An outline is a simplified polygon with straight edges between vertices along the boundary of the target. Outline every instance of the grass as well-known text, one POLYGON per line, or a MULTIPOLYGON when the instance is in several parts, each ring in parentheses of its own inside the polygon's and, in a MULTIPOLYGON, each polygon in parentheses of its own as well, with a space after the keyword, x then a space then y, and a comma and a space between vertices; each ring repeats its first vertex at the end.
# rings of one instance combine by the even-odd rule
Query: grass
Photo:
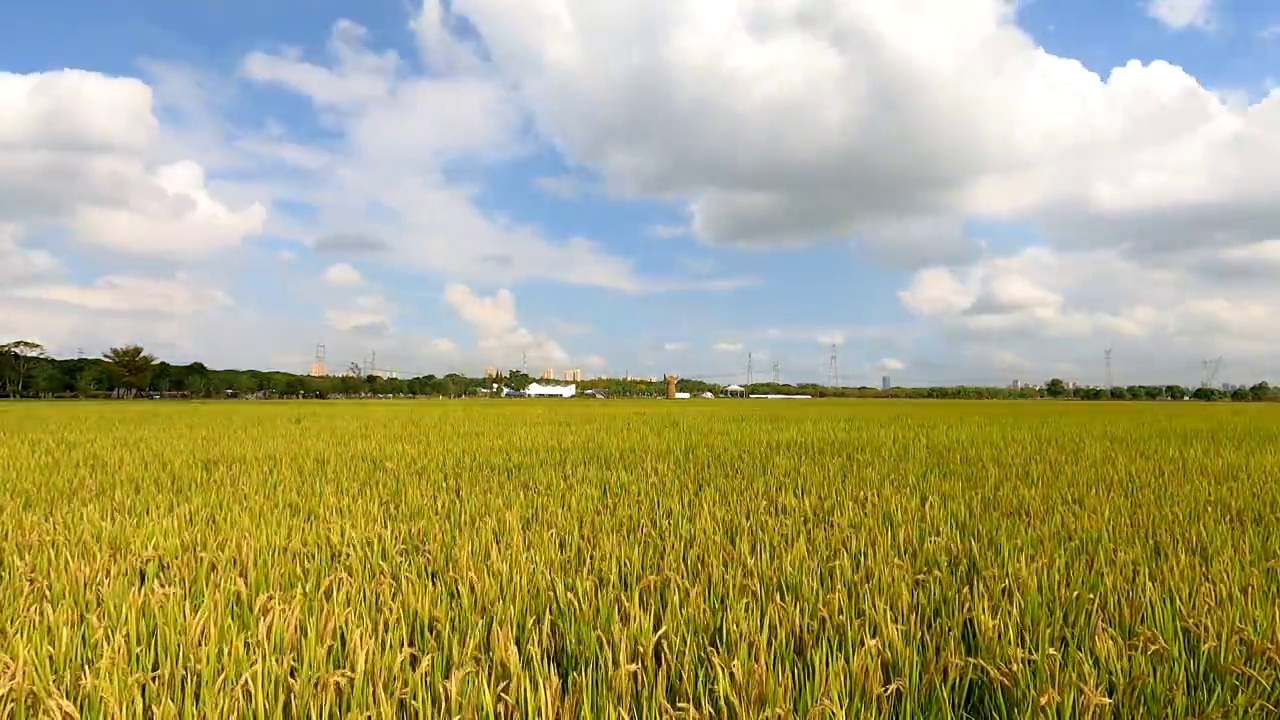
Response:
POLYGON ((0 413, 0 718, 46 717, 799 717, 990 718, 1275 717, 1280 703, 1280 409, 1250 405, 827 401, 717 402, 464 401, 285 403, 4 403, 0 413))

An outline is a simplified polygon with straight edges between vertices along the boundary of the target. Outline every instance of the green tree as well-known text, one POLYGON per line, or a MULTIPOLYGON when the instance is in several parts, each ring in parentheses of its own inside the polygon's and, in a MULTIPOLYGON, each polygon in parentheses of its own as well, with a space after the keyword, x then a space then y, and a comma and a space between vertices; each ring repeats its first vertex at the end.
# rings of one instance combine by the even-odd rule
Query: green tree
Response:
POLYGON ((1237 387, 1230 395, 1230 399, 1234 402, 1249 402, 1253 400, 1253 395, 1249 390, 1243 387, 1237 387))
POLYGON ((68 382, 57 362, 53 361, 46 361, 37 366, 33 374, 33 381, 32 386, 36 393, 42 396, 50 396, 67 391, 68 382))
POLYGON ((505 386, 513 390, 520 391, 526 390, 533 381, 533 378, 523 371, 517 370, 512 370, 507 375, 505 381, 505 386))
POLYGON ((26 378, 39 360, 45 358, 45 348, 34 341, 20 340, 0 345, 0 361, 3 365, 0 370, 4 377, 7 394, 13 397, 22 396, 26 378))
POLYGON ((103 356, 117 388, 123 390, 130 398, 139 392, 148 388, 156 360, 154 356, 149 354, 138 344, 121 347, 111 347, 103 356))
POLYGON ((1045 390, 1049 397, 1060 398, 1067 396, 1067 389, 1064 381, 1059 378, 1052 378, 1046 385, 1045 390))
POLYGON ((1248 389, 1252 399, 1259 402, 1269 400, 1272 396, 1272 390, 1266 381, 1260 381, 1248 389))

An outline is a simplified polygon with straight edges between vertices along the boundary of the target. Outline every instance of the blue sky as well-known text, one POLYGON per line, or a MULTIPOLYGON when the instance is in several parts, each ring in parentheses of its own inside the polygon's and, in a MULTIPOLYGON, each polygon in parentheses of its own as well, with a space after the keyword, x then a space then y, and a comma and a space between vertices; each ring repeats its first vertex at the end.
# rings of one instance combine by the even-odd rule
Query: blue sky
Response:
POLYGON ((120 1, 24 5, 8 11, 0 45, 0 106, 15 124, 0 130, 0 189, 23 187, 22 201, 0 206, 0 337, 36 337, 56 353, 135 340, 174 360, 305 370, 319 342, 337 367, 377 352, 383 366, 407 372, 477 371, 486 364, 744 379, 748 352, 758 373, 795 381, 821 379, 835 343, 845 383, 875 384, 883 373, 904 384, 1100 378, 1102 349, 1113 346, 1122 382, 1195 380, 1203 357, 1220 355, 1239 381, 1271 376, 1272 276, 1280 261, 1271 176, 1280 135, 1268 95, 1280 49, 1280 9, 1258 0, 1023 1, 1014 15, 1002 0, 871 4, 828 17, 832 4, 620 1, 605 11, 587 0, 530 0, 514 11, 494 0, 273 3, 120 1))

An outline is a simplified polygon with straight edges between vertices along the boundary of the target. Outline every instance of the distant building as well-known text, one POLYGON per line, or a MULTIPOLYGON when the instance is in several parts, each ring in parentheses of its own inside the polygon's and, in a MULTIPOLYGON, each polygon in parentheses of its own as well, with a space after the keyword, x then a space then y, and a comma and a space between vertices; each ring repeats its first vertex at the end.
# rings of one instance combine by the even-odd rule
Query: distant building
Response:
MULTIPOLYGON (((567 370, 563 373, 563 380, 567 382, 580 382, 582 379, 581 369, 573 369, 567 370)), ((551 379, 549 378, 544 378, 545 379, 551 379)))
POLYGON ((882 376, 881 385, 883 391, 888 391, 891 387, 891 380, 890 376, 886 375, 882 376))
POLYGON ((555 380, 555 375, 554 370, 549 367, 542 371, 539 379, 544 380, 555 380))
POLYGON ((1014 379, 1010 385, 1010 389, 1015 390, 1013 391, 1018 391, 1022 389, 1022 383, 1019 379, 1014 379))
POLYGON ((492 366, 488 366, 484 368, 484 378, 495 378, 498 372, 496 368, 492 366))
POLYGON ((384 379, 397 379, 398 375, 395 371, 376 369, 369 371, 369 375, 370 375, 384 379))
POLYGON ((576 384, 565 386, 544 386, 537 383, 531 383, 525 391, 525 395, 529 397, 560 397, 564 398, 573 397, 576 393, 576 384))

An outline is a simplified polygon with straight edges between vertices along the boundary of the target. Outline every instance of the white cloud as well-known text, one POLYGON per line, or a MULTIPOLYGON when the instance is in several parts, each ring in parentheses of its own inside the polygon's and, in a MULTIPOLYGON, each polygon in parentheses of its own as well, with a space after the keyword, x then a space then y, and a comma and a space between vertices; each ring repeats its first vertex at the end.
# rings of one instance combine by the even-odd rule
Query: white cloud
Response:
POLYGON ((88 311, 104 311, 146 315, 189 315, 232 303, 230 297, 222 291, 192 287, 188 278, 179 276, 171 280, 129 276, 112 275, 103 277, 90 285, 41 285, 17 288, 9 294, 13 297, 29 300, 39 300, 68 305, 88 311))
POLYGON ((379 295, 358 296, 351 305, 326 310, 326 318, 328 325, 334 329, 344 333, 352 332, 376 335, 389 333, 393 330, 392 319, 397 312, 396 305, 383 296, 379 295))
POLYGON ((176 258, 198 257, 236 245, 262 231, 266 217, 266 208, 255 202, 235 211, 213 196, 207 185, 204 169, 195 162, 179 158, 159 163, 153 162, 159 147, 159 124, 153 114, 151 89, 141 81, 73 70, 23 75, 0 72, 0 219, 19 223, 52 222, 66 224, 76 239, 121 253, 176 258))
POLYGON ((689 347, 689 343, 682 341, 671 341, 663 343, 663 350, 670 352, 677 352, 685 350, 689 347))
POLYGON ((12 287, 53 274, 61 268, 61 263, 49 252, 39 249, 25 247, 19 244, 17 226, 0 224, 0 285, 12 287))
POLYGON ((728 342, 721 342, 714 344, 712 349, 718 352, 738 352, 742 350, 744 346, 742 343, 728 342))
MULTIPOLYGON (((1100 77, 1075 60, 1048 53, 1016 25, 1015 3, 1005 0, 925 0, 913 3, 722 2, 618 0, 603 14, 592 0, 530 0, 515 7, 499 0, 471 0, 454 6, 476 26, 499 71, 517 86, 540 127, 575 162, 599 172, 613 192, 684 200, 699 238, 712 243, 778 244, 861 236, 864 248, 897 265, 968 262, 979 250, 962 232, 965 219, 1040 219, 1054 244, 1126 245, 1131 255, 1210 242, 1222 246, 1259 240, 1258 231, 1280 224, 1280 135, 1272 118, 1280 112, 1280 96, 1236 109, 1169 62, 1130 63, 1100 77), (654 106, 664 110, 636 124, 636 113, 654 106)), ((1195 23, 1207 11, 1197 4, 1176 17, 1195 23)))
POLYGON ((451 283, 445 288, 444 301, 475 331, 479 351, 491 362, 511 365, 523 359, 536 364, 562 364, 568 361, 569 355, 557 342, 544 335, 538 335, 521 326, 516 315, 515 296, 507 289, 499 289, 491 296, 479 296, 469 287, 460 283, 451 283))
POLYGON ((819 344, 829 346, 840 346, 844 344, 846 339, 845 334, 839 331, 827 332, 818 335, 816 339, 819 344))
POLYGON ((1172 29, 1183 29, 1191 27, 1206 29, 1211 27, 1213 20, 1213 10, 1217 0, 1148 0, 1146 7, 1147 14, 1172 29))
POLYGON ((875 363, 875 370, 882 372, 902 371, 906 368, 905 364, 900 360, 893 358, 884 358, 875 363))
POLYGON ((428 350, 434 353, 445 354, 451 354, 457 352, 458 348, 455 342, 448 338, 433 338, 428 343, 428 350))
POLYGON ((348 263, 343 262, 334 264, 326 268, 323 275, 324 280, 331 285, 340 286, 355 286, 361 284, 363 279, 358 270, 348 263))
POLYGON ((1132 377, 1133 382, 1157 378, 1184 380, 1178 373, 1191 373, 1202 356, 1229 355, 1240 372, 1262 375, 1272 371, 1273 338, 1280 335, 1280 294, 1271 280, 1280 264, 1275 240, 1247 246, 1220 250, 1189 251, 1162 264, 1131 261, 1115 250, 1058 251, 1034 247, 1003 256, 989 256, 963 268, 928 268, 917 272, 909 286, 899 293, 902 303, 958 349, 992 348, 1010 370, 1047 372, 1062 362, 1087 369, 1088 378, 1100 380, 1102 349, 1112 346, 1131 368, 1142 368, 1143 377, 1132 377))
POLYGON ((687 288, 733 289, 732 279, 712 279, 693 286, 678 279, 643 278, 630 260, 611 254, 590 238, 546 239, 539 229, 480 209, 476 197, 480 188, 447 180, 444 168, 447 163, 476 163, 509 158, 526 150, 524 109, 503 80, 485 71, 466 42, 454 38, 439 24, 449 19, 439 5, 428 3, 413 23, 420 41, 435 43, 423 51, 430 61, 455 70, 455 74, 414 75, 394 51, 374 52, 366 29, 348 20, 335 24, 329 44, 330 65, 306 62, 297 50, 250 54, 242 64, 242 75, 253 82, 282 88, 311 99, 323 121, 336 128, 345 139, 345 149, 326 173, 312 177, 313 182, 293 186, 287 199, 303 200, 321 209, 318 218, 303 225, 317 229, 340 227, 354 231, 376 230, 400 269, 442 274, 461 281, 508 284, 531 278, 635 292, 687 288), (395 216, 394 220, 371 224, 365 211, 370 204, 383 205, 395 216))

